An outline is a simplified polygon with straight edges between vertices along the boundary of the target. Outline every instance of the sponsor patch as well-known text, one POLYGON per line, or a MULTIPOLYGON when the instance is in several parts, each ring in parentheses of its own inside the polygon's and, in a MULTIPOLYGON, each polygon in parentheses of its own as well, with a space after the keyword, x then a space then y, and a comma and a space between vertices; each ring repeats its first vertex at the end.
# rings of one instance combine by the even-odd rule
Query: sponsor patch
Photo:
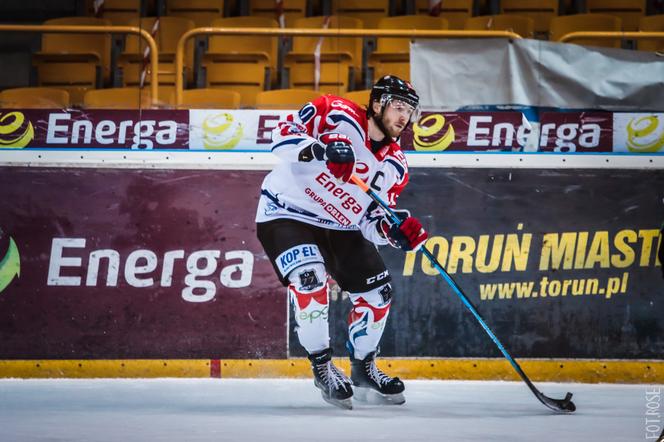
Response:
POLYGON ((323 263, 324 261, 316 244, 303 244, 291 248, 285 251, 277 257, 276 264, 282 276, 286 277, 292 270, 302 265, 310 263, 323 263))

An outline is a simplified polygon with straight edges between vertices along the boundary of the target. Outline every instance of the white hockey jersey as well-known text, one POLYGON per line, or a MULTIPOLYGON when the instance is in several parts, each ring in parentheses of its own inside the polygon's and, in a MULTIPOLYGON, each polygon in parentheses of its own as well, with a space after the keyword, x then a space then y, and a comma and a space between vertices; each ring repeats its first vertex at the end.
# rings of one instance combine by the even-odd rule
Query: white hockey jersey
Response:
POLYGON ((325 228, 339 230, 361 230, 365 238, 377 244, 386 244, 387 240, 378 233, 376 224, 383 214, 369 196, 352 183, 341 183, 327 169, 325 162, 314 159, 308 162, 297 161, 303 149, 315 142, 320 135, 326 133, 341 133, 350 138, 356 157, 355 174, 365 182, 380 196, 392 206, 408 181, 408 170, 406 158, 396 141, 381 147, 375 154, 371 149, 371 142, 367 133, 368 122, 365 110, 351 101, 332 95, 325 95, 302 107, 297 114, 288 116, 286 121, 280 122, 273 134, 272 152, 283 160, 264 178, 255 222, 264 222, 280 218, 288 218, 325 228))

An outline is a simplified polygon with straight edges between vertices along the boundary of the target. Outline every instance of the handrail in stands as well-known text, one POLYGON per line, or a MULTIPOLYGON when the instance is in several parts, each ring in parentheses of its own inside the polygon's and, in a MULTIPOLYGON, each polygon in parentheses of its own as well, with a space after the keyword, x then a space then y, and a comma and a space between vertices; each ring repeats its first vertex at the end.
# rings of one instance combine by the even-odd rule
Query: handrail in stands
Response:
POLYGON ((521 35, 508 31, 482 31, 460 30, 397 30, 375 29, 331 29, 311 28, 295 29, 273 28, 219 28, 205 27, 188 30, 178 41, 175 58, 175 92, 176 106, 182 105, 183 95, 183 77, 182 79, 184 51, 187 40, 197 35, 233 35, 296 36, 341 37, 381 37, 404 38, 498 38, 521 39, 521 35))
POLYGON ((660 39, 664 38, 664 32, 652 32, 630 31, 625 32, 617 31, 579 31, 566 34, 560 37, 556 42, 567 43, 575 40, 588 38, 603 39, 660 39))
POLYGON ((128 34, 136 34, 143 38, 147 43, 150 49, 151 85, 150 83, 151 99, 154 106, 158 103, 158 51, 156 43, 153 37, 146 30, 130 26, 82 26, 60 25, 4 25, 0 24, 0 32, 29 32, 52 33, 87 33, 128 34))

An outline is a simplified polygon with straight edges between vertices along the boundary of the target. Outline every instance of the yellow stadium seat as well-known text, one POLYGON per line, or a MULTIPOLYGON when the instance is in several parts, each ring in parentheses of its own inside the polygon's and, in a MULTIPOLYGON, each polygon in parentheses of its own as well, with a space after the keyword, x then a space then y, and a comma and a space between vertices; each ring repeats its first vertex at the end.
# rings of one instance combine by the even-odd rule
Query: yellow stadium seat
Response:
MULTIPOLYGON (((319 85, 322 91, 333 93, 346 90, 361 77, 362 55, 362 42, 361 38, 313 37, 294 37, 292 50, 285 56, 285 65, 288 75, 290 88, 316 89, 314 79, 316 62, 315 49, 320 41, 320 57, 321 81, 319 85)), ((328 29, 342 28, 362 29, 362 24, 360 20, 352 17, 330 16, 328 22, 328 29)), ((296 28, 323 28, 325 17, 311 17, 296 20, 296 28)))
MULTIPOLYGON (((250 35, 241 37, 233 36, 211 36, 207 53, 203 56, 203 61, 206 71, 206 86, 212 88, 236 89, 241 95, 241 106, 253 106, 255 101, 255 95, 262 90, 269 88, 276 75, 278 37, 250 35)), ((233 17, 217 19, 212 22, 213 27, 241 28, 250 27, 277 28, 278 24, 274 18, 264 17, 233 17)))
POLYGON ((145 88, 141 89, 133 87, 128 88, 115 88, 91 90, 85 93, 83 104, 85 108, 92 109, 138 109, 142 108, 147 109, 151 108, 151 96, 149 90, 145 88))
MULTIPOLYGON (((464 29, 465 21, 473 15, 473 0, 443 0, 441 4, 440 13, 440 17, 444 18, 448 21, 449 29, 464 29)), ((423 15, 429 15, 429 0, 416 0, 416 14, 423 15)))
MULTIPOLYGON (((210 36, 208 48, 203 60, 205 65, 216 63, 236 63, 243 60, 255 58, 264 62, 268 60, 266 64, 272 71, 276 72, 278 49, 278 37, 255 35, 246 35, 244 36, 210 36)), ((217 28, 279 28, 278 22, 273 18, 245 16, 241 17, 221 18, 213 21, 211 26, 217 28)))
POLYGON ((524 16, 502 14, 502 15, 472 17, 466 20, 465 25, 465 30, 503 30, 516 33, 525 38, 534 38, 534 19, 524 16))
MULTIPOLYGON (((86 90, 102 86, 110 77, 110 36, 103 34, 64 34, 43 33, 41 51, 33 54, 32 63, 36 68, 39 86, 66 89, 70 94, 72 104, 79 104, 86 90)), ((110 21, 91 17, 66 17, 45 21, 44 25, 95 26, 110 26, 110 21)))
MULTIPOLYGON (((410 40, 407 38, 388 38, 383 37, 377 39, 376 51, 371 54, 369 58, 369 65, 373 70, 373 78, 376 79, 389 74, 395 75, 405 80, 409 81, 410 77, 410 40)), ((443 18, 419 15, 412 15, 410 16, 400 16, 384 18, 379 23, 379 28, 384 29, 443 30, 448 29, 447 20, 443 18)))
MULTIPOLYGON (((180 109, 239 109, 241 102, 241 96, 239 92, 232 90, 202 88, 200 89, 192 89, 184 90, 182 104, 176 107, 180 109)), ((175 104, 175 97, 173 93, 169 101, 175 104)))
POLYGON ((559 15, 559 0, 501 0, 500 5, 500 13, 505 14, 526 16, 532 18, 535 23, 535 33, 545 34, 549 32, 551 19, 559 15))
MULTIPOLYGON (((283 0, 283 10, 286 27, 291 27, 296 19, 307 16, 307 0, 283 0)), ((256 17, 265 17, 275 19, 277 18, 277 12, 275 4, 275 0, 249 0, 249 15, 256 17)))
MULTIPOLYGON (((159 25, 156 33, 153 37, 156 42, 159 56, 158 79, 160 85, 175 85, 175 70, 174 61, 178 41, 183 34, 194 27, 193 21, 180 17, 165 17, 159 17, 159 25)), ((124 86, 131 87, 140 85, 141 73, 144 67, 144 52, 146 45, 145 41, 137 36, 127 36, 124 53, 120 56, 119 63, 122 69, 124 86)), ((185 49, 184 64, 188 82, 193 80, 193 39, 190 39, 185 49)), ((128 25, 139 27, 152 34, 156 17, 144 17, 130 20, 128 25)), ((150 69, 148 64, 146 68, 145 84, 150 84, 150 69)))
POLYGON ((168 0, 166 3, 166 11, 168 16, 175 16, 189 19, 193 21, 196 27, 207 27, 211 26, 213 20, 217 19, 222 17, 224 9, 224 0, 168 0))
MULTIPOLYGON (((574 32, 588 31, 621 32, 621 19, 614 16, 599 14, 577 14, 573 15, 555 17, 551 20, 550 37, 550 41, 559 41, 565 35, 574 32)), ((621 43, 620 39, 579 39, 571 41, 571 43, 590 46, 608 47, 621 48, 621 43)))
POLYGON ((587 13, 613 15, 621 18, 622 22, 623 31, 636 31, 639 27, 639 21, 646 13, 646 0, 586 0, 587 13))
POLYGON ((256 99, 256 108, 261 109, 300 109, 305 103, 310 102, 322 95, 320 92, 314 90, 304 89, 282 89, 278 90, 263 91, 257 94, 256 99))
POLYGON ((380 20, 390 15, 390 0, 333 0, 332 12, 334 15, 347 16, 353 17, 361 20, 365 28, 377 28, 380 20))
POLYGON ((343 94, 343 98, 350 100, 362 106, 367 107, 369 102, 371 90, 366 88, 365 90, 361 90, 349 92, 343 94))
POLYGON ((269 70, 267 70, 267 61, 253 60, 255 61, 247 60, 234 63, 233 62, 212 64, 207 67, 206 80, 206 87, 213 88, 231 89, 237 91, 241 96, 241 106, 246 107, 254 107, 257 93, 266 89, 266 85, 269 85, 269 70))
MULTIPOLYGON (((114 25, 126 25, 131 20, 141 16, 150 8, 154 7, 154 0, 104 0, 102 7, 101 12, 98 16, 108 20, 114 25)), ((93 16, 95 15, 93 4, 94 0, 87 0, 88 15, 93 16)))
MULTIPOLYGON (((315 37, 293 37, 293 44, 291 52, 296 53, 313 53, 320 40, 321 43, 321 53, 335 53, 344 52, 349 54, 352 59, 352 66, 360 70, 362 61, 362 39, 350 37, 329 37, 325 38, 315 37)), ((318 28, 322 29, 327 17, 327 29, 362 29, 363 25, 362 21, 356 18, 344 16, 337 16, 333 15, 328 17, 321 16, 302 18, 295 20, 295 28, 318 28)))
POLYGON ((20 88, 6 89, 0 93, 0 107, 5 109, 10 108, 68 108, 70 103, 69 100, 69 93, 65 90, 52 88, 28 87, 26 88, 20 88))
MULTIPOLYGON (((664 14, 659 15, 647 16, 640 18, 639 30, 645 32, 664 32, 664 14)), ((664 51, 664 39, 649 40, 643 39, 637 41, 637 49, 647 51, 658 52, 664 51)))
MULTIPOLYGON (((353 61, 348 53, 321 53, 319 58, 320 64, 320 75, 318 83, 318 89, 320 92, 338 95, 342 94, 349 90, 351 84, 355 84, 354 71, 350 68, 353 61)), ((286 56, 288 83, 290 89, 316 89, 315 68, 315 55, 311 53, 300 54, 294 53, 290 53, 286 56)))

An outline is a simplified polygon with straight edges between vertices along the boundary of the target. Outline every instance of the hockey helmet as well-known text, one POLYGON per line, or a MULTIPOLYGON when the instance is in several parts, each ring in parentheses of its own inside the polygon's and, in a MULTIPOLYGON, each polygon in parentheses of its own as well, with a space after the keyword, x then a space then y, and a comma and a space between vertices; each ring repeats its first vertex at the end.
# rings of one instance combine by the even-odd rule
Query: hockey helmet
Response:
POLYGON ((372 104, 375 101, 379 102, 383 111, 389 102, 394 99, 400 100, 413 108, 411 116, 411 122, 415 122, 419 117, 419 97, 412 85, 408 82, 403 80, 398 77, 390 75, 386 75, 378 80, 372 88, 370 95, 370 102, 368 108, 370 117, 374 115, 372 104))

